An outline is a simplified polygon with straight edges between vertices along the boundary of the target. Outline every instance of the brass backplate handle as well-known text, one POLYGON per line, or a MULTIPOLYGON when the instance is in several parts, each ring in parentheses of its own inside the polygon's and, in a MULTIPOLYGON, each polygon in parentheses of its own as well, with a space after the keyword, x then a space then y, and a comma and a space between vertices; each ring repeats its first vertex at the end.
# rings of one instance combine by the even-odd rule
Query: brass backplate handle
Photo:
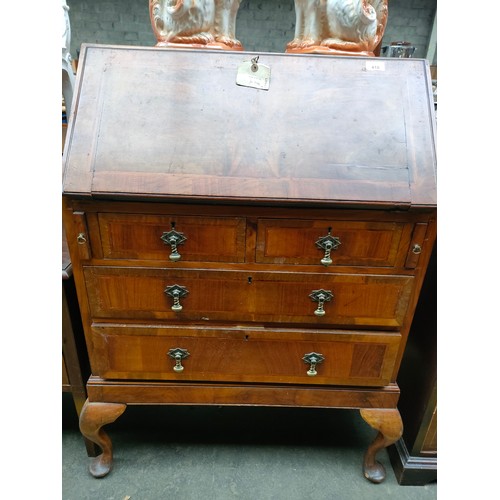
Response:
POLYGON ((415 244, 412 249, 412 252, 417 255, 421 253, 422 249, 420 245, 419 244, 415 244))
POLYGON ((186 350, 188 349, 178 348, 174 348, 169 350, 168 354, 171 358, 175 360, 175 364, 173 368, 173 370, 179 373, 183 371, 184 370, 184 366, 182 364, 182 360, 190 356, 190 353, 186 350))
POLYGON ((330 232, 325 236, 319 238, 315 243, 317 247, 325 251, 324 256, 320 261, 322 265, 328 266, 332 264, 333 262, 331 258, 331 251, 337 249, 341 244, 340 237, 331 236, 330 232))
POLYGON ((310 376, 315 376, 317 375, 316 366, 324 361, 325 357, 322 354, 314 352, 310 352, 312 353, 305 354, 303 358, 302 358, 305 363, 310 365, 308 372, 307 370, 307 375, 310 376))
POLYGON ((172 261, 177 261, 181 259, 181 256, 178 251, 177 247, 185 242, 187 238, 183 233, 175 231, 174 229, 163 233, 160 238, 165 244, 170 245, 171 249, 171 252, 168 258, 172 261))
POLYGON ((85 233, 81 232, 77 235, 77 243, 81 245, 85 244, 87 241, 85 233))
POLYGON ((186 296, 190 292, 187 288, 183 286, 175 284, 167 287, 164 291, 167 295, 173 298, 173 304, 171 308, 174 312, 182 311, 183 307, 180 303, 180 299, 186 296))
POLYGON ((326 313, 324 309, 324 303, 333 300, 333 293, 328 290, 320 289, 318 290, 313 290, 309 296, 313 302, 318 302, 318 306, 314 313, 315 315, 320 317, 325 315, 326 313))

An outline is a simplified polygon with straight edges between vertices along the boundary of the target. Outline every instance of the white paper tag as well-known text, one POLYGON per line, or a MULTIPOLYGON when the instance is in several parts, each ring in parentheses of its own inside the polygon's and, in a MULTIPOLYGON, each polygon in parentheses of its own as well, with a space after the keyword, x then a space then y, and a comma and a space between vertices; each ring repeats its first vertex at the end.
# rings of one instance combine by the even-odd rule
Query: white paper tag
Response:
POLYGON ((245 61, 239 65, 236 78, 236 84, 242 86, 264 90, 269 90, 270 82, 270 67, 258 63, 258 57, 250 61, 245 61))
POLYGON ((366 61, 366 70, 369 71, 385 71, 385 63, 384 61, 376 60, 369 60, 371 61, 366 61))

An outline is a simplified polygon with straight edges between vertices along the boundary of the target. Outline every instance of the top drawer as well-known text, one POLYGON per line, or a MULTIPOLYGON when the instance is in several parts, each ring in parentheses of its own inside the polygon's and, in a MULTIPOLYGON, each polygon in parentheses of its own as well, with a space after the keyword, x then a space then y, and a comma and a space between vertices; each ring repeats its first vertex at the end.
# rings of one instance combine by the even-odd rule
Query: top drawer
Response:
POLYGON ((413 224, 408 223, 332 220, 290 220, 260 219, 258 225, 256 260, 261 263, 288 264, 393 267, 404 262, 413 224))
POLYGON ((136 259, 170 261, 241 262, 245 261, 245 219, 236 217, 217 217, 162 215, 148 215, 101 213, 98 218, 104 259, 136 259))

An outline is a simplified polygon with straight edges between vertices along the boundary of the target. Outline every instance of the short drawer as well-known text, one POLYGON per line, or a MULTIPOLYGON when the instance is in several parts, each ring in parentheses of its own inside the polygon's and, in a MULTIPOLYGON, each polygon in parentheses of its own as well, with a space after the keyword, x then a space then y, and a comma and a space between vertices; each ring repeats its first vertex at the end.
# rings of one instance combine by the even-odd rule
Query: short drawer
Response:
POLYGON ((412 224, 407 223, 385 222, 321 220, 285 220, 261 219, 258 223, 258 230, 256 252, 256 261, 260 263, 315 265, 321 265, 327 250, 333 266, 358 266, 393 267, 404 262, 412 228, 412 224), (326 247, 330 244, 330 250, 326 247))
POLYGON ((346 274, 219 271, 203 269, 175 270, 171 269, 96 267, 84 267, 91 313, 96 318, 120 318, 204 322, 219 321, 325 325, 343 326, 356 325, 399 328, 403 322, 414 280, 411 276, 356 275, 346 274), (317 291, 331 292, 332 297, 320 303, 317 291), (318 314, 319 309, 323 310, 323 315, 318 314))
POLYGON ((129 379, 255 382, 381 386, 390 382, 401 336, 396 334, 331 331, 323 332, 310 331, 306 333, 292 330, 262 330, 239 328, 217 329, 191 328, 160 328, 129 326, 93 326, 92 331, 94 344, 96 375, 110 379, 129 379), (311 367, 311 361, 320 357, 321 361, 311 367))
POLYGON ((215 262, 243 262, 245 258, 245 235, 246 223, 244 218, 232 217, 195 217, 171 215, 147 215, 100 213, 98 217, 103 256, 110 259, 136 259, 169 261, 173 260, 215 262))

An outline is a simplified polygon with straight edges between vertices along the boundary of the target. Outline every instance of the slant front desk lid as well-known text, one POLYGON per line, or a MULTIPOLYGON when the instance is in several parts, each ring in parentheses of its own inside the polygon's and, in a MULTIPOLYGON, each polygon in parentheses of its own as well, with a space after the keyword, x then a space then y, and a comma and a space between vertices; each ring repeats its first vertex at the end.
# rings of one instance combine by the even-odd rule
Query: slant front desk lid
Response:
POLYGON ((217 51, 95 45, 82 45, 73 106, 65 147, 63 193, 86 197, 141 199, 146 198, 258 202, 299 202, 318 204, 387 204, 405 206, 434 206, 436 202, 435 128, 428 62, 418 59, 346 57, 217 51), (252 83, 251 59, 270 76, 263 89, 257 75, 252 83), (244 72, 243 85, 236 80, 242 66, 244 72))

